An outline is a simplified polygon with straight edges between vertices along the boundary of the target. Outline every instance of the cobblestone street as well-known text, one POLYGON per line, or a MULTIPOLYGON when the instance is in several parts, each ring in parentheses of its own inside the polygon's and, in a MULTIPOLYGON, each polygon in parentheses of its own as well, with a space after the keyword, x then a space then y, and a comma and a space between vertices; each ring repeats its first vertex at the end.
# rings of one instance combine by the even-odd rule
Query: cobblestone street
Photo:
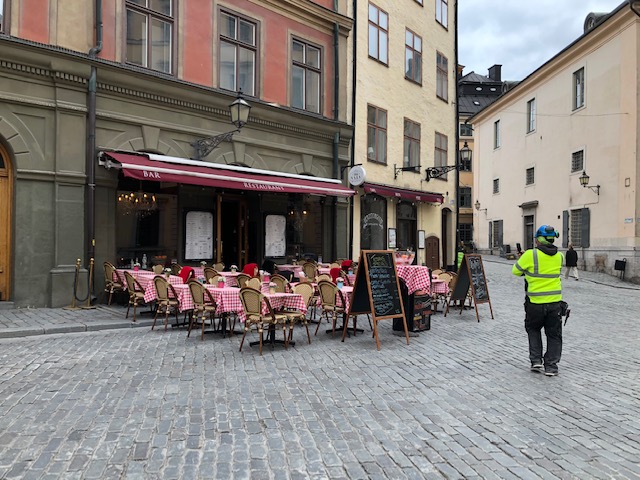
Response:
POLYGON ((564 296, 573 311, 564 330, 564 349, 558 378, 530 372, 523 309, 523 279, 511 276, 511 263, 488 256, 484 263, 495 320, 491 318, 488 304, 478 305, 480 323, 473 310, 433 315, 431 329, 410 340, 392 335, 390 321, 381 321, 381 351, 377 351, 364 316, 365 333, 345 340, 320 332, 308 346, 303 328, 297 328, 295 348, 265 348, 263 356, 248 345, 239 353, 240 336, 207 335, 202 342, 197 334, 187 339, 185 329, 114 328, 92 331, 92 315, 106 322, 125 319, 123 307, 66 313, 62 310, 0 311, 0 329, 20 330, 20 315, 27 315, 32 321, 65 325, 65 317, 89 325, 77 332, 0 339, 0 478, 165 479, 415 479, 432 478, 465 479, 640 478, 640 289, 612 278, 580 271, 581 281, 563 278, 564 296))

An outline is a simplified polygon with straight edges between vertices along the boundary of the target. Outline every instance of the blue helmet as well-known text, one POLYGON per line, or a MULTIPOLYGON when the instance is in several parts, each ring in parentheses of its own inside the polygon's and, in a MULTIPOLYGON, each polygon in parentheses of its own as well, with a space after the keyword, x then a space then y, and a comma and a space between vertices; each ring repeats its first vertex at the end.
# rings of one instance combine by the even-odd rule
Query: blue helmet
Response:
POLYGON ((559 233, 552 226, 546 225, 542 225, 536 230, 535 238, 542 237, 549 241, 549 242, 553 243, 554 239, 559 237, 559 233))

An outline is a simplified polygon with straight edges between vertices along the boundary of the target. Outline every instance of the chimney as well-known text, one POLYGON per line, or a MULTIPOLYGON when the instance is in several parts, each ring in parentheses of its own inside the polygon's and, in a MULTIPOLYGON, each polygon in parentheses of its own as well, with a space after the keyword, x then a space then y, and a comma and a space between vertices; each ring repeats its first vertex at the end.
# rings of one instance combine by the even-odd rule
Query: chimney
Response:
POLYGON ((488 71, 489 73, 489 78, 497 82, 501 82, 501 69, 502 65, 501 65, 496 64, 491 67, 490 67, 488 71))

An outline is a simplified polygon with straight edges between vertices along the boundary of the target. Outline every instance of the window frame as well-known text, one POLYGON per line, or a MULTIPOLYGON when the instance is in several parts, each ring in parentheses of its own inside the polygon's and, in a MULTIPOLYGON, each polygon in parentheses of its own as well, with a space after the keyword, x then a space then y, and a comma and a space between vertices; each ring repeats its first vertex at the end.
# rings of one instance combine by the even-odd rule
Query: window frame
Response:
POLYGON ((384 65, 389 66, 389 13, 372 2, 368 2, 368 28, 367 32, 368 42, 368 57, 384 65), (371 29, 372 27, 376 29, 377 50, 377 54, 375 57, 371 52, 371 29), (380 57, 380 50, 381 41, 380 43, 381 32, 383 32, 386 37, 386 43, 385 50, 387 59, 383 60, 380 57), (380 14, 382 13, 386 15, 387 25, 386 29, 380 25, 380 14), (373 7, 377 12, 377 23, 370 19, 370 9, 373 7))
MULTIPOLYGON (((447 166, 448 164, 448 136, 436 131, 434 137, 434 167, 447 166), (444 148, 440 148, 443 143, 444 148)), ((448 177, 448 173, 445 173, 436 178, 446 181, 448 177)))
POLYGON ((124 5, 124 41, 125 45, 124 52, 124 63, 168 75, 175 75, 176 66, 175 61, 177 48, 176 41, 176 27, 177 23, 175 1, 171 0, 169 4, 171 10, 169 15, 158 12, 148 7, 135 3, 135 0, 125 0, 124 5), (139 64, 128 59, 128 36, 129 28, 128 17, 129 11, 146 16, 146 65, 139 64), (155 69, 151 66, 153 58, 152 55, 153 48, 152 47, 153 40, 151 36, 152 22, 153 19, 167 23, 171 26, 170 44, 168 48, 170 66, 168 71, 155 69))
POLYGON ((436 50, 436 96, 440 99, 448 103, 448 58, 440 52, 436 50), (446 63, 442 69, 441 65, 442 63, 446 63), (439 95, 442 90, 444 95, 444 96, 439 95))
POLYGON ((525 185, 527 186, 535 184, 535 167, 533 166, 525 169, 525 185))
POLYGON ((324 87, 323 70, 324 52, 323 47, 295 36, 292 36, 291 41, 291 46, 292 52, 294 42, 304 45, 305 56, 305 60, 309 47, 318 50, 319 58, 319 67, 315 67, 297 62, 293 58, 293 53, 291 56, 291 82, 290 103, 291 107, 302 110, 322 115, 323 113, 323 91, 324 87), (303 108, 293 105, 293 67, 298 67, 304 69, 305 77, 304 101, 305 107, 303 108), (308 70, 318 74, 318 90, 317 95, 318 111, 308 108, 307 96, 309 87, 307 74, 308 70))
POLYGON ((405 79, 422 86, 423 57, 422 52, 422 47, 424 43, 422 37, 407 27, 405 30, 405 79), (417 80, 415 73, 411 78, 407 73, 409 60, 408 55, 410 51, 412 55, 412 65, 415 65, 415 58, 419 56, 419 70, 417 74, 419 78, 417 80), (410 47, 407 43, 407 37, 409 33, 412 37, 412 44, 410 47), (420 40, 420 49, 419 51, 415 48, 416 38, 420 40))
POLYGON ((582 247, 583 240, 582 242, 583 209, 580 208, 569 210, 569 242, 575 247, 582 247))
POLYGON ((473 137, 473 129, 472 125, 466 122, 460 122, 459 125, 459 135, 462 137, 473 137), (469 132, 471 133, 466 133, 469 132))
POLYGON ((536 99, 535 97, 527 101, 527 123, 526 127, 527 127, 526 133, 528 134, 532 133, 536 131, 536 99))
POLYGON ((501 123, 499 119, 494 122, 494 150, 500 148, 501 146, 501 123))
POLYGON ((4 0, 0 0, 0 2, 3 6, 2 15, 2 21, 0 24, 0 33, 10 34, 11 18, 11 3, 13 2, 8 2, 4 0))
POLYGON ((419 173, 421 148, 421 124, 405 117, 403 123, 403 167, 415 167, 414 173, 419 173), (407 127, 408 125, 414 129, 414 133, 417 128, 417 137, 415 136, 407 135, 407 127), (411 152, 413 151, 412 146, 417 145, 417 159, 412 158, 413 156, 411 152), (409 157, 409 162, 404 161, 409 157))
POLYGON ((372 104, 367 104, 367 160, 378 164, 387 165, 388 137, 388 111, 372 104), (379 142, 378 137, 379 132, 383 133, 385 138, 384 145, 385 143, 384 160, 380 160, 380 153, 378 147, 379 142), (376 124, 369 123, 369 109, 375 109, 376 124), (381 127, 378 122, 379 114, 380 112, 384 112, 386 119, 384 127, 381 127), (374 129, 375 133, 374 145, 372 147, 369 143, 369 133, 370 129, 374 129), (374 148, 374 156, 370 157, 368 153, 369 148, 374 148))
POLYGON ((458 200, 460 208, 467 208, 469 209, 473 207, 472 202, 472 187, 467 187, 459 186, 459 198, 458 200))
POLYGON ((493 195, 501 193, 500 192, 500 179, 498 178, 494 178, 493 181, 492 190, 493 195))
POLYGON ((448 30, 448 0, 435 0, 435 18, 436 22, 440 24, 444 28, 448 30))
POLYGON ((242 89, 243 95, 255 97, 259 97, 259 93, 258 88, 259 84, 258 80, 259 62, 260 57, 259 52, 259 41, 260 37, 259 27, 260 25, 258 21, 227 8, 220 8, 218 12, 218 30, 217 34, 218 52, 217 67, 218 87, 226 91, 238 92, 242 88, 239 84, 240 71, 239 73, 240 63, 238 57, 240 47, 252 51, 254 55, 253 76, 253 92, 249 92, 242 89), (227 15, 236 19, 236 30, 241 20, 254 26, 254 45, 252 46, 238 39, 234 39, 223 35, 221 26, 223 19, 223 15, 227 15), (233 45, 235 49, 235 70, 234 68, 235 89, 233 90, 222 86, 222 69, 220 64, 222 57, 222 43, 224 42, 233 45))
POLYGON ((571 156, 570 173, 579 173, 585 170, 584 166, 585 160, 584 149, 580 149, 573 152, 572 152, 571 156), (577 161, 576 157, 579 153, 581 157, 580 160, 580 165, 578 168, 574 168, 574 163, 578 162, 577 161))
POLYGON ((581 109, 585 106, 585 68, 581 66, 581 68, 573 72, 572 77, 572 109, 573 111, 581 109))

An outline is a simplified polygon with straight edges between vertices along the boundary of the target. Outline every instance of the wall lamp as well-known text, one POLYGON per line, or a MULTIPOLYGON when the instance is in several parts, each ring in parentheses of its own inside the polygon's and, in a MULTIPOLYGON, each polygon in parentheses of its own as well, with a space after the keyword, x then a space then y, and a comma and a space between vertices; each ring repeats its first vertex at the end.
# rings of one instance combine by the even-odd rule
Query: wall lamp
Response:
POLYGON ((479 211, 487 211, 487 208, 480 209, 481 205, 479 201, 480 200, 476 200, 475 204, 474 205, 476 210, 479 211))
POLYGON ((600 185, 593 186, 589 186, 589 181, 590 177, 586 174, 586 171, 583 171, 582 175, 579 178, 580 183, 584 188, 588 188, 595 192, 599 197, 599 195, 600 185))
POLYGON ((632 11, 638 16, 640 16, 640 0, 629 0, 629 6, 632 11))
POLYGON ((407 171, 418 172, 420 168, 420 165, 403 167, 396 167, 396 164, 394 164, 394 179, 397 179, 398 173, 399 172, 403 172, 407 171))
POLYGON ((217 135, 197 140, 191 143, 196 152, 196 159, 199 160, 205 157, 215 149, 218 145, 224 141, 230 141, 235 133, 239 132, 248 121, 251 105, 244 99, 240 90, 235 100, 229 106, 231 119, 231 123, 236 126, 235 130, 217 135))
POLYGON ((454 165, 441 166, 435 167, 430 167, 425 170, 426 174, 426 182, 433 178, 437 178, 441 177, 447 173, 451 171, 458 170, 461 163, 463 162, 467 163, 471 161, 472 156, 472 152, 468 145, 466 141, 465 142, 463 148, 459 150, 459 156, 460 162, 458 162, 454 165))

